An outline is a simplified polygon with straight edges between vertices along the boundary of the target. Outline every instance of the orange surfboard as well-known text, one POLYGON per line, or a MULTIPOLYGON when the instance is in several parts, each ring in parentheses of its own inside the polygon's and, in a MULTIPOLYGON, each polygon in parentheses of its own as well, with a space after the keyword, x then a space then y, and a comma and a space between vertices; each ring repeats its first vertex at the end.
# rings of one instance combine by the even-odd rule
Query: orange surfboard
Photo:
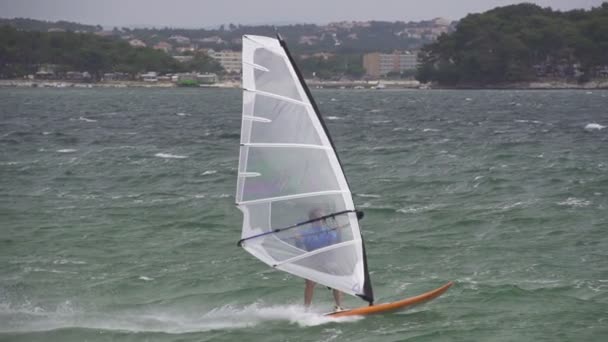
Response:
POLYGON ((361 307, 353 309, 335 312, 325 314, 328 316, 334 317, 357 316, 361 316, 398 311, 406 309, 418 304, 421 304, 436 298, 440 296, 448 290, 453 285, 453 281, 448 283, 434 290, 412 297, 393 302, 361 307))

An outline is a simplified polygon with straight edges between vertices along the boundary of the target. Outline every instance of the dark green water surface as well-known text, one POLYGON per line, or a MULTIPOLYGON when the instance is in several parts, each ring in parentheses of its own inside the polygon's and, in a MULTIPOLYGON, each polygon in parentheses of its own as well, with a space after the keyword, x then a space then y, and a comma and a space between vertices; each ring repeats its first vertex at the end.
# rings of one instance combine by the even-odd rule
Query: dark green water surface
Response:
MULTIPOLYGON (((239 90, 157 89, 0 89, 0 341, 531 341, 606 341, 608 337, 608 129, 592 129, 608 125, 608 91, 317 91, 315 95, 341 157, 357 206, 367 213, 362 225, 377 302, 384 302, 419 294, 453 279, 455 286, 439 299, 403 313, 335 321, 320 316, 332 306, 331 292, 317 288, 313 313, 302 310, 304 281, 269 268, 235 245, 240 236, 241 216, 234 203, 240 124, 241 94, 239 90)), ((365 304, 351 297, 345 305, 352 307, 365 304)))

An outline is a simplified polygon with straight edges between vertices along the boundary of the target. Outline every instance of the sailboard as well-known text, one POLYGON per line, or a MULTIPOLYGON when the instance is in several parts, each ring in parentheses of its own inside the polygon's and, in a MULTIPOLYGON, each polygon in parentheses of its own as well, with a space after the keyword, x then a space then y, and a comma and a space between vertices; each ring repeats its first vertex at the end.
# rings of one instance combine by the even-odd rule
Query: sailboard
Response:
POLYGON ((277 39, 262 36, 244 35, 243 39, 242 66, 243 106, 236 197, 236 204, 243 214, 242 234, 238 244, 255 257, 274 268, 360 298, 373 305, 374 297, 368 269, 364 243, 358 222, 362 213, 357 211, 353 203, 351 191, 329 133, 316 104, 284 41, 278 35, 277 39))
POLYGON ((360 307, 348 310, 342 310, 329 313, 325 315, 336 318, 350 316, 363 316, 375 314, 395 312, 410 309, 415 306, 423 304, 440 296, 448 290, 453 284, 453 282, 449 282, 438 288, 419 295, 407 298, 392 302, 360 307))

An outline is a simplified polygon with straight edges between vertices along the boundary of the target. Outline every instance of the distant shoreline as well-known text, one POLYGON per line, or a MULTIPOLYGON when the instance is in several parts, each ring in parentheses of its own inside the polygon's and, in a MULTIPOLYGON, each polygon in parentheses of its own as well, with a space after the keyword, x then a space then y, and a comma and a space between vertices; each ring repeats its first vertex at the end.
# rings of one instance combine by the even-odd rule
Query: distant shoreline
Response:
MULTIPOLYGON (((180 88, 177 84, 170 82, 155 82, 133 81, 121 81, 101 82, 91 83, 56 80, 8 80, 0 80, 0 87, 25 88, 108 88, 180 88)), ((233 82, 222 82, 213 84, 199 86, 202 88, 239 88, 241 83, 233 82)))
POLYGON ((608 79, 597 81, 597 80, 584 83, 573 83, 562 81, 541 81, 525 83, 498 84, 494 84, 479 86, 470 86, 466 85, 454 86, 432 86, 433 89, 444 89, 465 90, 469 89, 474 90, 565 90, 569 89, 573 90, 608 89, 608 79))
MULTIPOLYGON (((378 90, 389 89, 454 90, 576 90, 608 89, 608 79, 592 81, 582 84, 559 81, 553 81, 474 86, 449 86, 427 85, 411 80, 400 81, 386 80, 364 81, 328 81, 306 80, 307 85, 312 89, 348 89, 352 90, 367 89, 374 89, 378 90)), ((119 88, 181 88, 177 84, 169 82, 118 81, 89 83, 53 80, 6 80, 0 80, 0 88, 119 88)), ((235 89, 241 89, 241 82, 221 82, 213 84, 200 85, 200 88, 235 89)))

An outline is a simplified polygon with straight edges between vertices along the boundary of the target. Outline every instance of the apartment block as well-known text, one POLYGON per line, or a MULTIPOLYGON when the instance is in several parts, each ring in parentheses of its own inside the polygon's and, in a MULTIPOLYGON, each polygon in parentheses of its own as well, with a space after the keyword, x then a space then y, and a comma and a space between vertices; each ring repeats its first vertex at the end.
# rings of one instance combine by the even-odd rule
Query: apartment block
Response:
POLYGON ((242 53, 238 51, 232 51, 228 50, 218 51, 209 50, 208 52, 209 56, 217 60, 220 64, 227 72, 232 73, 240 73, 241 71, 242 57, 242 53))
POLYGON ((402 72, 408 70, 415 70, 418 64, 417 55, 416 53, 406 52, 405 53, 399 52, 395 52, 391 54, 375 53, 368 53, 363 56, 363 65, 367 75, 375 77, 386 75, 391 72, 402 72))

